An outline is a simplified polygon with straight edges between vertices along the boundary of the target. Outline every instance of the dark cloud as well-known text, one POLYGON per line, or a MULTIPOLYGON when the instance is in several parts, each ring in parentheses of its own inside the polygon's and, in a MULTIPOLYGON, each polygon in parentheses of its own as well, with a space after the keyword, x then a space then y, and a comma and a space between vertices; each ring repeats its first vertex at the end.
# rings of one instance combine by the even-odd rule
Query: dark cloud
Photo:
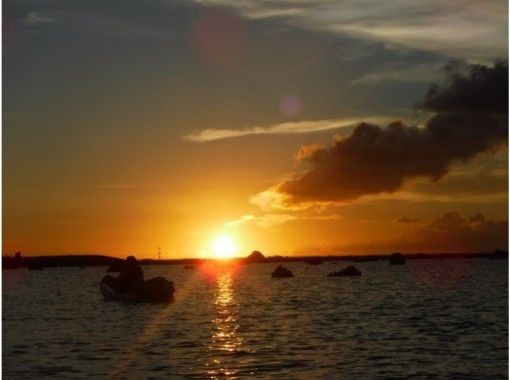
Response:
POLYGON ((491 67, 480 65, 471 65, 466 71, 459 63, 453 62, 446 67, 447 77, 446 81, 442 86, 432 85, 429 89, 423 102, 419 106, 424 109, 437 112, 487 112, 504 114, 508 114, 508 64, 503 62, 497 62, 491 67))
POLYGON ((349 201, 365 195, 397 191, 408 178, 427 177, 436 182, 447 174, 453 164, 469 160, 481 153, 494 151, 507 142, 508 130, 508 109, 507 92, 500 93, 502 85, 498 81, 508 81, 507 65, 499 63, 491 67, 473 65, 469 73, 463 76, 451 70, 449 78, 444 86, 431 88, 423 105, 427 110, 441 111, 426 123, 424 128, 407 125, 399 121, 393 122, 385 128, 366 123, 359 124, 350 136, 336 141, 333 146, 327 147, 314 146, 301 149, 297 157, 312 164, 311 169, 299 177, 283 182, 277 186, 278 191, 290 196, 290 202, 317 201, 349 201), (480 91, 488 98, 480 99, 476 91, 480 91))
POLYGON ((479 213, 471 216, 463 216, 459 212, 454 211, 443 214, 445 215, 437 218, 425 227, 414 230, 407 239, 403 239, 406 245, 411 245, 413 241, 423 250, 430 250, 434 251, 443 250, 471 252, 479 251, 491 251, 495 249, 506 249, 508 246, 508 221, 499 221, 487 220, 484 215, 479 213))
POLYGON ((497 249, 507 250, 508 244, 508 220, 492 220, 479 213, 468 216, 455 211, 450 211, 435 219, 423 226, 411 228, 396 238, 389 240, 376 240, 367 242, 350 244, 330 249, 331 252, 353 252, 376 253, 388 253, 398 251, 410 253, 425 252, 491 252, 497 249))
POLYGON ((416 223, 422 220, 416 218, 402 217, 396 220, 397 223, 406 223, 404 224, 411 223, 416 223))

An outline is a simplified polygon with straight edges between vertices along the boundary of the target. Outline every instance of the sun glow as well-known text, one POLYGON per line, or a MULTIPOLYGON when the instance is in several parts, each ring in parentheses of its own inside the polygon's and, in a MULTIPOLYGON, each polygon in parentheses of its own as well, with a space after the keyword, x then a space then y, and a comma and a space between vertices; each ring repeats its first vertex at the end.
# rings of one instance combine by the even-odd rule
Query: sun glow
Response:
POLYGON ((237 248, 235 243, 231 237, 225 235, 221 235, 216 238, 213 243, 213 250, 216 257, 223 259, 232 258, 233 254, 237 252, 237 248))

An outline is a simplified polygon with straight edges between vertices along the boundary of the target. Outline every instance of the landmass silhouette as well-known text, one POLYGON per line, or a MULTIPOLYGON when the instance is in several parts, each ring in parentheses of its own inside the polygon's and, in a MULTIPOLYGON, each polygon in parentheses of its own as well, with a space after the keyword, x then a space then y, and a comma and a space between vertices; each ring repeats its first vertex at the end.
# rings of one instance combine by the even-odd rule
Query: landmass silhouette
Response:
MULTIPOLYGON (((106 266, 114 268, 122 265, 123 259, 121 258, 103 255, 55 255, 33 256, 23 256, 21 252, 17 252, 13 255, 2 255, 2 269, 14 269, 34 267, 73 267, 106 266)), ((259 251, 253 251, 250 255, 244 258, 232 258, 227 262, 238 263, 273 263, 296 262, 313 262, 342 261, 363 262, 385 260, 389 261, 392 255, 386 254, 351 255, 327 255, 287 256, 275 255, 266 257, 259 251)), ((414 253, 400 254, 404 260, 435 259, 454 259, 477 258, 500 259, 508 259, 508 251, 498 249, 492 252, 466 253, 414 253)), ((217 261, 222 259, 190 258, 182 258, 180 259, 139 259, 139 265, 183 265, 196 266, 206 262, 217 261)))

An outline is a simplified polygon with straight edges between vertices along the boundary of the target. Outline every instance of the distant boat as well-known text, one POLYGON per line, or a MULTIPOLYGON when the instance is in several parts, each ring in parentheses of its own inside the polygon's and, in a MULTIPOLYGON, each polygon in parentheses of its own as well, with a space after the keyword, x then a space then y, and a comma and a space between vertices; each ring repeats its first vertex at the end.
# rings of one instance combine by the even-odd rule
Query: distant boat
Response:
POLYGON ((189 270, 193 270, 196 268, 192 265, 188 265, 190 264, 186 265, 185 264, 184 269, 189 270))
POLYGON ((322 261, 317 259, 318 260, 310 260, 306 261, 307 264, 312 265, 319 265, 323 263, 322 261))
POLYGON ((360 273, 359 269, 354 266, 349 266, 339 271, 330 273, 326 276, 330 277, 354 277, 361 276, 361 271, 360 273))
POLYGON ((406 263, 406 259, 405 258, 402 254, 397 252, 398 253, 394 253, 389 256, 389 263, 392 265, 403 265, 406 263))
POLYGON ((28 266, 28 270, 42 270, 44 269, 43 266, 35 264, 33 264, 28 266))
POLYGON ((293 273, 287 268, 281 265, 280 265, 272 272, 271 277, 276 278, 287 278, 294 277, 293 273))

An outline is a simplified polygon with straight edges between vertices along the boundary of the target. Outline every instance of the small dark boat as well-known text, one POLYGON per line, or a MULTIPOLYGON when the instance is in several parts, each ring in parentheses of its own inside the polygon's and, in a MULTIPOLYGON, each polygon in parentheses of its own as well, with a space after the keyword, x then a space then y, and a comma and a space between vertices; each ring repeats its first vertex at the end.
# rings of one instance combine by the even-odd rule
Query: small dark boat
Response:
POLYGON ((184 269, 189 270, 193 270, 196 268, 192 265, 188 265, 190 264, 186 265, 185 264, 184 269))
POLYGON ((306 264, 313 265, 319 265, 323 263, 321 260, 310 260, 306 262, 308 263, 306 264))
POLYGON ((116 278, 108 275, 103 278, 103 279, 100 285, 100 291, 106 301, 116 301, 132 303, 168 303, 174 300, 175 287, 172 282, 163 277, 158 277, 145 281, 144 288, 134 293, 119 293, 114 290, 115 286, 114 286, 116 278))
POLYGON ((276 278, 287 278, 294 277, 293 273, 287 268, 281 265, 280 265, 272 272, 271 277, 276 278))
POLYGON ((37 264, 33 264, 28 266, 28 270, 42 270, 44 269, 43 266, 37 264))
POLYGON ((402 254, 397 252, 398 253, 394 253, 389 256, 389 263, 392 265, 403 265, 406 263, 406 259, 405 258, 402 254))
POLYGON ((354 277, 361 276, 361 271, 360 273, 359 269, 354 266, 349 266, 337 272, 332 272, 327 275, 329 277, 354 277))

